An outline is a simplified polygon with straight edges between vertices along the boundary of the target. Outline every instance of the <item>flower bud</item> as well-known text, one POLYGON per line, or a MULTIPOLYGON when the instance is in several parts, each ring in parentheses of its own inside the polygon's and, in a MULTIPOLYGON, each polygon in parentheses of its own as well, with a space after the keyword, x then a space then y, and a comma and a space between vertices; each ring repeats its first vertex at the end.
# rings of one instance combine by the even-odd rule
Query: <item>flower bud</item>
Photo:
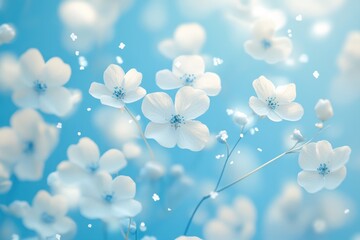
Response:
POLYGON ((328 99, 319 99, 319 100, 315 106, 315 111, 318 119, 322 121, 325 121, 329 119, 333 116, 333 109, 331 103, 328 99))
POLYGON ((228 138, 228 135, 226 131, 225 130, 221 130, 223 131, 220 131, 218 135, 217 134, 216 138, 219 143, 226 143, 228 138))
POLYGON ((237 111, 233 113, 233 120, 235 123, 241 127, 245 126, 248 122, 248 116, 244 113, 237 111))
POLYGON ((298 142, 303 142, 304 140, 304 138, 301 133, 300 130, 296 129, 294 129, 292 136, 291 134, 291 139, 298 142))

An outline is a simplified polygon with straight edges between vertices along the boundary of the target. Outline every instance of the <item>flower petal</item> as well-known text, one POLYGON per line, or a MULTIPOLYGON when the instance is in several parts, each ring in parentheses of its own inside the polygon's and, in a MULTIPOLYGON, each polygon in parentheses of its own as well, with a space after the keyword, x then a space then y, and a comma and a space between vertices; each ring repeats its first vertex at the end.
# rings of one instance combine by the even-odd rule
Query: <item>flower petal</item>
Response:
POLYGON ((124 102, 121 100, 116 99, 111 96, 108 96, 104 95, 100 97, 100 100, 103 105, 111 106, 112 107, 116 108, 120 108, 124 107, 124 102))
POLYGON ((298 184, 304 188, 304 189, 310 193, 314 193, 320 191, 324 186, 324 177, 317 172, 313 171, 303 171, 298 174, 298 184))
POLYGON ((30 159, 25 159, 21 161, 20 161, 15 165, 14 169, 14 173, 20 181, 21 180, 35 181, 40 180, 43 174, 44 164, 42 161, 38 161, 30 159))
POLYGON ((178 56, 179 56, 179 47, 175 42, 173 39, 165 39, 158 44, 158 48, 159 52, 167 58, 172 59, 178 56))
POLYGON ((345 167, 341 167, 341 168, 335 171, 336 172, 331 172, 327 175, 325 177, 325 188, 327 189, 332 190, 338 187, 342 182, 345 179, 346 175, 347 172, 345 167))
POLYGON ((90 138, 85 137, 80 139, 78 143, 75 145, 70 145, 67 150, 67 155, 69 159, 69 161, 85 169, 87 165, 93 163, 97 163, 99 160, 100 155, 98 146, 97 146, 95 142, 90 139, 90 138))
POLYGON ((59 57, 53 57, 47 61, 39 77, 39 80, 45 83, 49 87, 58 87, 62 86, 68 82, 70 78, 71 74, 71 69, 69 65, 64 63, 59 57))
POLYGON ((299 155, 299 163, 300 167, 304 170, 311 171, 316 171, 320 164, 320 162, 317 155, 316 143, 312 142, 303 147, 299 155))
POLYGON ((126 176, 117 176, 113 181, 112 185, 116 200, 124 200, 134 198, 136 193, 136 185, 135 183, 130 177, 126 176))
POLYGON ((333 152, 332 146, 329 141, 323 140, 322 141, 318 141, 316 144, 317 151, 317 155, 320 163, 327 163, 327 164, 332 160, 333 152))
POLYGON ((183 82, 177 77, 169 70, 167 69, 163 69, 165 70, 161 70, 156 73, 156 82, 159 87, 164 90, 167 90, 179 88, 183 86, 183 82))
POLYGON ((108 171, 110 173, 116 173, 127 165, 127 163, 125 159, 124 154, 120 151, 116 149, 111 149, 107 151, 101 156, 99 163, 101 169, 104 170, 108 171))
POLYGON ((176 93, 175 101, 175 105, 176 113, 179 114, 185 118, 185 120, 189 120, 194 119, 200 116, 205 113, 208 109, 210 105, 210 100, 209 98, 204 91, 196 89, 187 86, 182 88, 176 93))
POLYGON ((254 25, 252 31, 252 33, 255 38, 259 40, 272 38, 274 34, 276 29, 276 25, 275 22, 270 19, 266 18, 262 18, 262 19, 257 20, 254 25))
POLYGON ((146 138, 150 138, 156 140, 159 144, 163 146, 163 147, 172 148, 176 145, 177 139, 177 134, 174 128, 168 123, 158 123, 150 122, 147 126, 145 132, 145 134, 146 138))
POLYGON ((39 96, 39 101, 41 110, 45 112, 54 114, 60 116, 64 116, 68 114, 69 114, 72 109, 73 105, 73 103, 71 100, 72 96, 70 91, 64 87, 57 87, 55 88, 47 89, 44 93, 39 96))
POLYGON ((271 121, 278 122, 282 121, 282 119, 275 111, 271 110, 270 110, 267 115, 267 116, 271 121))
POLYGON ((347 146, 341 146, 343 147, 339 147, 333 150, 333 154, 331 160, 330 166, 332 171, 336 171, 337 170, 346 164, 347 161, 349 160, 351 152, 351 148, 347 146))
POLYGON ((171 115, 174 114, 174 106, 172 100, 168 94, 161 92, 155 92, 157 93, 153 93, 146 95, 142 103, 142 111, 145 117, 154 122, 159 123, 167 123, 170 119, 171 115))
POLYGON ((94 97, 95 98, 99 99, 104 95, 109 95, 111 96, 112 94, 106 87, 104 84, 100 84, 95 82, 92 82, 89 91, 90 95, 94 97))
POLYGON ((49 204, 51 200, 51 197, 49 193, 44 190, 39 190, 41 191, 38 191, 34 198, 32 202, 32 207, 36 208, 37 209, 42 209, 44 205, 45 206, 49 204))
POLYGON ((269 109, 266 103, 257 98, 253 96, 251 96, 249 100, 249 105, 252 110, 258 115, 261 116, 265 116, 269 113, 269 109))
MULTIPOLYGON (((12 128, 8 127, 1 127, 0 130, 0 159, 1 159, 0 163, 0 167, 5 164, 9 164, 11 165, 15 163, 17 159, 17 155, 22 151, 23 147, 23 146, 16 131, 12 128)), ((12 118, 11 121, 13 121, 12 118)))
POLYGON ((112 210, 114 211, 114 215, 120 218, 127 218, 136 216, 137 214, 141 212, 142 208, 142 205, 138 201, 131 199, 123 201, 118 201, 117 200, 116 205, 113 206, 112 210))
POLYGON ((125 74, 124 79, 122 83, 124 88, 126 92, 132 91, 137 89, 141 83, 142 77, 142 73, 138 72, 136 69, 132 68, 125 74))
POLYGON ((43 123, 43 120, 39 113, 32 109, 23 109, 25 110, 17 111, 11 118, 10 123, 12 127, 16 132, 19 137, 23 140, 28 141, 33 141, 39 133, 39 129, 38 125, 43 123))
POLYGON ((87 198, 82 198, 79 205, 81 214, 85 217, 90 219, 94 219, 98 218, 103 219, 107 217, 109 217, 109 212, 111 215, 111 205, 106 203, 106 202, 96 199, 85 197, 87 198))
POLYGON ((254 80, 253 83, 253 87, 257 95, 260 100, 265 101, 268 97, 272 97, 275 96, 275 87, 273 83, 265 77, 264 76, 260 76, 260 77, 254 80))
POLYGON ((202 57, 197 55, 182 55, 173 60, 173 64, 172 71, 176 77, 180 77, 184 75, 185 74, 190 74, 199 75, 204 73, 205 71, 205 65, 204 61, 202 57))
POLYGON ((292 83, 290 84, 282 85, 277 87, 275 91, 276 91, 276 96, 277 102, 278 100, 280 104, 283 103, 289 103, 295 100, 296 96, 296 85, 292 83))
POLYGON ((13 102, 18 106, 24 108, 39 108, 39 96, 33 89, 29 88, 21 88, 19 89, 15 89, 13 93, 12 98, 13 102))
POLYGON ((205 91, 208 96, 214 96, 218 95, 221 89, 221 82, 220 78, 217 74, 209 72, 207 72, 194 82, 194 87, 205 91))
POLYGON ((209 130, 206 125, 205 125, 198 121, 194 121, 193 120, 189 121, 186 121, 185 124, 181 125, 178 130, 178 139, 177 143, 179 147, 184 149, 188 149, 192 151, 199 151, 203 149, 208 141, 210 136, 209 130))
POLYGON ((137 89, 127 92, 126 93, 123 101, 126 103, 131 103, 139 100, 145 96, 146 94, 146 90, 144 88, 140 87, 137 88, 137 89))
POLYGON ((87 178, 87 174, 83 166, 80 166, 76 164, 69 161, 64 161, 60 163, 59 163, 57 167, 57 171, 60 178, 64 183, 70 184, 74 184, 78 183, 82 180, 84 180, 87 178))
POLYGON ((276 112, 282 119, 290 121, 297 121, 301 119, 304 113, 304 109, 303 108, 300 104, 293 102, 290 103, 281 105, 276 108, 276 112))
POLYGON ((32 48, 28 50, 20 57, 20 61, 22 69, 23 70, 25 75, 25 79, 28 79, 31 83, 35 80, 39 79, 41 72, 45 65, 44 59, 38 49, 36 49, 32 48))
POLYGON ((266 49, 264 49, 260 41, 249 40, 244 43, 244 48, 245 52, 251 56, 253 58, 257 60, 261 60, 265 58, 264 57, 266 53, 266 49))
POLYGON ((119 66, 115 64, 110 64, 106 69, 104 72, 103 77, 105 85, 109 90, 111 92, 113 91, 115 87, 117 87, 121 86, 124 78, 125 74, 122 68, 119 66))

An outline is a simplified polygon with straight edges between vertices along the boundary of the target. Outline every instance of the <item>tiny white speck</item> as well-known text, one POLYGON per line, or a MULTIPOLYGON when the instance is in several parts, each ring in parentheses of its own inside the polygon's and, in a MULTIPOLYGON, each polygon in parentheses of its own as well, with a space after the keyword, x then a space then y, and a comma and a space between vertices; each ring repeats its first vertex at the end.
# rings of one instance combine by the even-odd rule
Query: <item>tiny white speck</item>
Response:
POLYGON ((218 192, 212 192, 214 191, 210 192, 210 195, 211 199, 215 199, 218 195, 218 192))
POLYGON ((92 224, 88 224, 88 228, 92 228, 92 224))
POLYGON ((144 222, 141 222, 140 225, 139 230, 140 228, 140 231, 144 232, 145 230, 146 232, 147 228, 144 222))
POLYGON ((221 157, 221 155, 216 155, 215 157, 216 159, 220 159, 221 157))
POLYGON ((81 71, 84 70, 84 66, 80 66, 79 68, 81 71))
POLYGON ((299 22, 303 20, 302 15, 300 14, 298 15, 297 15, 295 19, 297 20, 295 21, 299 21, 299 22))
POLYGON ((289 34, 290 33, 293 31, 290 29, 287 30, 289 34))
POLYGON ((244 136, 241 132, 240 137, 241 138, 245 137, 244 136))
POLYGON ((255 130, 252 128, 249 130, 251 135, 254 135, 255 134, 255 130))
POLYGON ((79 51, 75 51, 75 55, 78 56, 79 56, 79 51))
POLYGON ((314 71, 313 74, 314 78, 318 79, 319 75, 320 75, 318 71, 314 71))
POLYGON ((123 63, 123 59, 119 56, 116 56, 116 62, 121 65, 123 63))
POLYGON ((86 110, 89 112, 92 110, 89 106, 86 110))
POLYGON ((289 36, 287 37, 292 38, 292 34, 291 33, 287 35, 289 36))
POLYGON ((221 65, 223 63, 223 59, 215 57, 213 59, 213 65, 216 66, 221 65))
POLYGON ((60 234, 56 234, 55 236, 56 240, 60 240, 61 239, 61 235, 60 234))
POLYGON ((60 129, 62 128, 62 123, 60 122, 58 122, 56 126, 59 130, 60 129))
POLYGON ((78 136, 81 136, 82 133, 79 131, 77 133, 78 136))
POLYGON ((307 63, 308 61, 309 60, 307 55, 305 54, 301 54, 299 57, 299 62, 303 63, 307 63))
POLYGON ((231 116, 232 115, 234 114, 234 110, 232 109, 226 109, 227 115, 231 116))
POLYGON ((257 151, 262 152, 263 150, 261 148, 257 148, 257 151))
POLYGON ((240 150, 239 151, 238 149, 237 154, 240 154, 240 150))
POLYGON ((71 33, 70 38, 73 40, 71 41, 76 41, 78 37, 77 36, 75 33, 71 33))
POLYGON ((234 161, 232 161, 228 164, 233 165, 234 161))
POLYGON ((257 132, 259 132, 259 129, 256 127, 253 129, 257 132))
POLYGON ((155 192, 152 196, 152 198, 155 202, 160 200, 160 198, 155 192))
POLYGON ((345 209, 344 212, 344 214, 347 214, 351 211, 349 209, 345 209))
POLYGON ((126 45, 122 42, 119 44, 119 48, 121 49, 124 49, 126 45))
POLYGON ((315 124, 315 127, 319 129, 322 129, 323 127, 323 123, 321 122, 319 122, 315 124))
POLYGON ((142 120, 141 119, 141 116, 139 115, 138 115, 134 118, 138 121, 142 120))
POLYGON ((171 208, 167 208, 167 212, 168 210, 169 212, 173 210, 171 208))

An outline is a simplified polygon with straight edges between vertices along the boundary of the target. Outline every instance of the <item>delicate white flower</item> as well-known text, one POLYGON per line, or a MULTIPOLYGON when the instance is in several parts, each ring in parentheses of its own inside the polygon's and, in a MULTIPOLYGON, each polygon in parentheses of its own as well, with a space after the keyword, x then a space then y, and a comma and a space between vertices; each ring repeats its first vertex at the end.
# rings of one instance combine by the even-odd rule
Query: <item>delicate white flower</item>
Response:
POLYGON ((184 86, 188 86, 205 91, 207 95, 212 96, 218 95, 221 89, 221 81, 218 75, 214 73, 210 72, 205 72, 205 64, 203 59, 199 56, 195 55, 189 56, 180 56, 173 60, 173 64, 172 71, 166 69, 158 71, 156 75, 156 82, 158 86, 162 89, 166 90, 179 88, 184 86))
POLYGON ((175 99, 175 105, 168 94, 161 92, 152 93, 147 95, 144 99, 142 105, 142 113, 151 121, 147 126, 145 132, 145 136, 156 140, 161 145, 168 148, 171 148, 177 145, 181 148, 196 151, 203 149, 210 136, 207 126, 198 121, 192 120, 200 116, 208 110, 210 103, 208 96, 202 90, 198 90, 190 87, 182 87, 177 93, 175 99))
POLYGON ((239 111, 236 111, 232 114, 232 118, 235 123, 241 127, 247 126, 245 125, 247 124, 249 120, 248 116, 244 113, 239 111))
POLYGON ((9 191, 12 185, 12 181, 10 179, 10 171, 0 162, 0 194, 5 193, 9 191))
POLYGON ((53 151, 58 141, 58 131, 56 127, 48 125, 44 122, 41 116, 35 111, 31 109, 26 109, 15 112, 10 121, 11 128, 8 127, 0 128, 0 161, 6 166, 13 171, 19 180, 37 180, 41 178, 43 173, 44 163, 53 151))
POLYGON ((315 106, 315 111, 318 119, 322 121, 325 121, 329 119, 333 116, 333 109, 331 103, 328 99, 319 99, 316 105, 315 106))
POLYGON ((220 131, 218 135, 216 137, 219 143, 226 143, 228 138, 228 135, 226 131, 225 130, 221 130, 223 131, 220 131))
POLYGON ((67 234, 71 232, 75 231, 76 225, 73 220, 66 216, 68 209, 67 203, 65 199, 60 195, 54 196, 49 195, 46 191, 40 190, 36 195, 32 202, 32 206, 30 206, 26 203, 20 210, 19 214, 22 219, 24 225, 29 229, 36 231, 42 238, 46 239, 49 237, 53 237, 57 234, 67 234))
POLYGON ((101 171, 105 171, 112 174, 116 173, 127 165, 125 158, 122 152, 116 149, 111 149, 107 151, 100 157, 99 149, 95 142, 94 142, 89 138, 86 137, 79 140, 78 144, 69 146, 67 152, 68 157, 69 161, 64 161, 59 164, 57 168, 57 171, 61 180, 62 180, 66 183, 77 183, 82 181, 86 181, 97 173, 101 171))
POLYGON ((21 72, 21 68, 19 63, 15 55, 7 53, 0 55, 0 73, 1 71, 0 78, 0 91, 4 91, 13 90, 18 84, 20 78, 21 72))
POLYGON ((96 183, 83 189, 83 195, 80 204, 80 210, 82 215, 88 218, 93 219, 98 218, 107 221, 122 218, 128 218, 136 216, 141 211, 142 207, 140 203, 134 199, 136 192, 136 184, 129 176, 118 176, 112 179, 111 175, 105 172, 101 172, 96 175, 96 183))
POLYGON ((292 43, 290 39, 286 37, 275 37, 276 26, 275 22, 270 19, 263 18, 255 22, 252 30, 253 38, 252 40, 249 40, 244 43, 244 47, 246 52, 255 59, 259 60, 263 60, 270 64, 273 64, 284 60, 288 58, 292 51, 292 43))
POLYGON ((100 99, 102 104, 117 108, 122 108, 125 104, 134 102, 139 100, 146 95, 146 90, 140 86, 142 79, 142 74, 134 69, 129 70, 125 75, 123 69, 119 66, 114 64, 110 64, 105 71, 103 77, 105 85, 94 82, 90 85, 89 93, 95 98, 100 99))
POLYGON ((16 87, 12 96, 14 103, 18 106, 25 108, 36 108, 46 113, 54 114, 58 116, 64 116, 70 113, 74 106, 74 102, 72 102, 72 93, 67 89, 62 86, 69 81, 71 74, 71 69, 69 65, 64 63, 60 58, 56 57, 51 58, 45 63, 41 53, 36 49, 28 49, 20 58, 20 62, 22 69, 23 76, 21 78, 21 82, 19 82, 19 86, 16 87))
POLYGON ((15 30, 11 25, 7 24, 3 24, 1 25, 0 26, 0 45, 4 44, 5 43, 9 43, 14 39, 16 34, 15 30))
POLYGON ((263 76, 260 76, 259 78, 253 81, 253 86, 258 97, 251 96, 249 100, 249 105, 256 114, 260 116, 267 116, 271 120, 277 122, 284 120, 293 121, 298 121, 303 116, 304 110, 300 104, 293 102, 296 97, 296 87, 294 83, 279 86, 275 88, 272 82, 263 76))
POLYGON ((255 233, 256 210, 254 205, 249 199, 242 197, 236 198, 232 207, 224 206, 220 207, 218 211, 217 216, 215 219, 209 221, 205 226, 204 231, 204 235, 205 239, 209 240, 230 239, 251 239, 255 233))
POLYGON ((206 33, 203 27, 196 23, 189 23, 187 24, 183 24, 177 27, 174 33, 173 38, 165 39, 159 43, 158 48, 161 53, 166 57, 172 59, 178 56, 186 54, 199 54, 202 47, 206 39, 206 33))
POLYGON ((311 193, 317 192, 324 188, 329 189, 334 189, 338 187, 344 179, 346 175, 346 167, 344 166, 350 157, 351 149, 347 146, 339 147, 334 150, 328 141, 323 140, 316 143, 310 143, 302 148, 299 157, 299 165, 303 170, 298 175, 298 183, 307 191, 311 193))
POLYGON ((300 131, 301 130, 295 129, 294 130, 291 136, 291 139, 297 142, 303 142, 304 140, 304 138, 300 131))

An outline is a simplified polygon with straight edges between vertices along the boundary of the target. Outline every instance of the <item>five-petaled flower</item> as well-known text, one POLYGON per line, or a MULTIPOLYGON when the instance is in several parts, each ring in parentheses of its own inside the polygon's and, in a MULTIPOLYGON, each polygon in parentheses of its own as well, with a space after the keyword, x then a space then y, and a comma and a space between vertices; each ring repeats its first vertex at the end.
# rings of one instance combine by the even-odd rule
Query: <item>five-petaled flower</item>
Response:
POLYGON ((296 87, 294 83, 279 86, 275 88, 272 82, 263 76, 260 76, 259 78, 253 81, 253 86, 258 97, 251 96, 249 100, 249 104, 251 108, 257 115, 262 116, 267 116, 271 120, 277 122, 284 120, 293 121, 298 121, 302 117, 304 112, 303 108, 300 104, 293 102, 296 97, 296 87))
POLYGON ((311 193, 317 192, 324 188, 329 189, 334 189, 338 187, 344 179, 346 175, 346 167, 344 166, 350 157, 351 150, 349 146, 344 146, 333 149, 331 145, 328 141, 323 140, 316 143, 310 143, 302 148, 299 157, 299 165, 303 170, 298 175, 298 183, 307 191, 311 193))
POLYGON ((171 148, 177 145, 181 148, 188 149, 195 151, 199 151, 204 148, 209 138, 209 130, 207 126, 198 121, 193 120, 207 111, 209 107, 210 102, 209 98, 204 91, 192 88, 193 87, 186 86, 179 90, 176 95, 174 105, 171 98, 167 93, 159 92, 149 94, 144 98, 142 106, 143 113, 151 122, 146 126, 145 136, 156 140, 161 145, 168 148, 171 148))
POLYGON ((140 86, 142 79, 142 74, 135 69, 131 69, 125 74, 123 70, 120 66, 114 64, 110 64, 104 72, 103 77, 105 85, 94 82, 90 85, 89 93, 95 98, 100 99, 102 104, 117 108, 122 108, 125 104, 134 102, 139 100, 146 95, 146 90, 140 86))

